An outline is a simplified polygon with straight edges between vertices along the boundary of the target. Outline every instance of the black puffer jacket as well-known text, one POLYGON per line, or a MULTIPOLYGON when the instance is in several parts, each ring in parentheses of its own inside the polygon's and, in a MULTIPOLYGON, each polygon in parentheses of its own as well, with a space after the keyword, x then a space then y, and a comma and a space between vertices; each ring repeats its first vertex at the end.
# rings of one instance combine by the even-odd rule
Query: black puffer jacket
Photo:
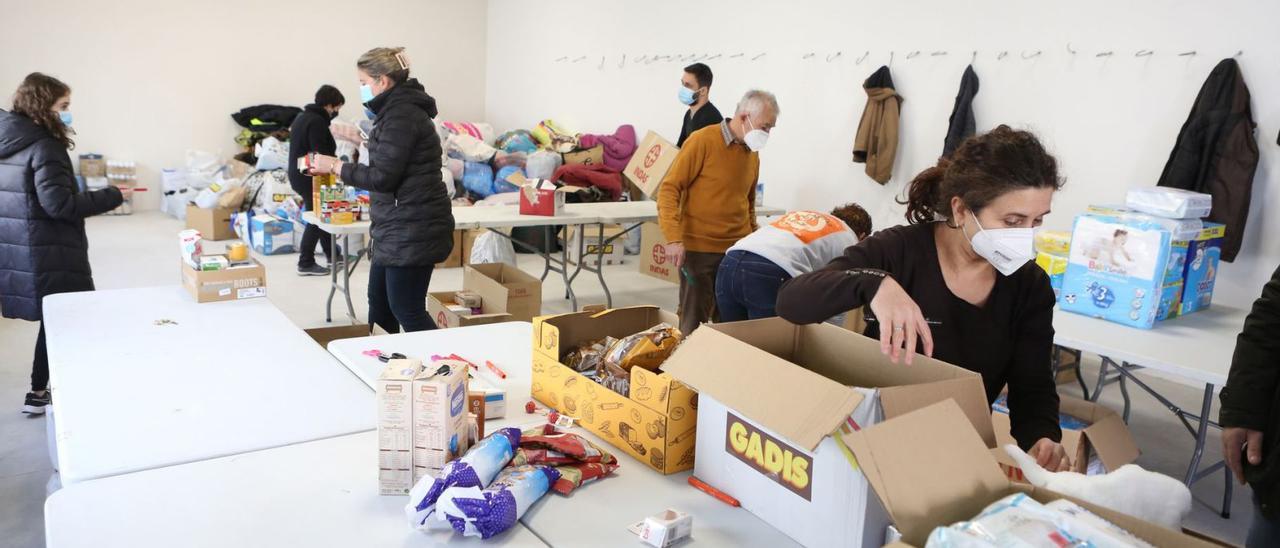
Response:
POLYGON ((83 218, 111 211, 122 203, 122 194, 115 187, 89 192, 80 192, 74 178, 72 164, 66 148, 48 132, 24 116, 0 111, 0 309, 4 317, 35 321, 42 320, 42 298, 51 294, 94 290, 88 255, 88 244, 83 218))
POLYGON ((433 265, 446 259, 452 251, 454 222, 447 190, 442 178, 441 142, 432 119, 437 113, 435 101, 416 79, 409 79, 374 98, 366 105, 376 114, 367 144, 370 155, 370 166, 345 163, 341 175, 345 183, 371 191, 372 261, 380 265, 397 267, 433 265))

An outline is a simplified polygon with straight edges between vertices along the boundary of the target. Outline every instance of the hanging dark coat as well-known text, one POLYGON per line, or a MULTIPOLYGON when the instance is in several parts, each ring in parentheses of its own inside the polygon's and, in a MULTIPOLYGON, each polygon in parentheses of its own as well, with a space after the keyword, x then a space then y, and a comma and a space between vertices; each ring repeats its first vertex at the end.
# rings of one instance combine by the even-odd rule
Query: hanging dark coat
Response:
POLYGON ((1206 220, 1226 224, 1226 234, 1222 249, 1222 260, 1232 262, 1240 251, 1251 199, 1253 181, 1260 154, 1253 134, 1256 127, 1251 115, 1250 94, 1238 65, 1234 59, 1225 59, 1215 67, 1203 85, 1188 116, 1157 185, 1212 194, 1212 213, 1206 220))
POLYGON ((865 108, 858 127, 852 152, 853 163, 867 163, 866 174, 882 185, 890 181, 898 143, 900 105, 902 100, 895 90, 889 68, 883 65, 865 81, 863 86, 868 98, 865 108))
POLYGON ((972 103, 979 90, 979 80, 972 66, 968 65, 964 72, 949 121, 948 130, 944 142, 943 157, 950 157, 963 141, 976 133, 976 122, 972 103))

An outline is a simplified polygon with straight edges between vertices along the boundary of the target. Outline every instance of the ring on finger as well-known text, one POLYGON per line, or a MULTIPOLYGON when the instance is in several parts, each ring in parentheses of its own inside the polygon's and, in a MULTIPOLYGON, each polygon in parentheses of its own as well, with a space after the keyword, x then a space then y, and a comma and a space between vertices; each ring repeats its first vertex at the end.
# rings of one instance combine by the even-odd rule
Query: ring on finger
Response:
POLYGON ((894 332, 902 331, 905 329, 903 325, 896 325, 892 327, 894 332))

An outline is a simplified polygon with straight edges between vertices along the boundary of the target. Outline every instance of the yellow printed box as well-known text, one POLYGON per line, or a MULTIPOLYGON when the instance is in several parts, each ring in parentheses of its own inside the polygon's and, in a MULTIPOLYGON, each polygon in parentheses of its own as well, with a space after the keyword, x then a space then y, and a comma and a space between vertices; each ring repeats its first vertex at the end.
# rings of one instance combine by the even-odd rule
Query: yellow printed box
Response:
POLYGON ((634 458, 665 474, 691 469, 694 463, 697 416, 697 393, 664 373, 657 373, 637 367, 630 371, 630 398, 612 391, 564 364, 562 358, 585 343, 609 337, 620 338, 637 333, 664 322, 677 326, 676 316, 651 306, 636 307, 538 317, 534 319, 532 395, 535 399, 579 421, 580 425, 634 458))

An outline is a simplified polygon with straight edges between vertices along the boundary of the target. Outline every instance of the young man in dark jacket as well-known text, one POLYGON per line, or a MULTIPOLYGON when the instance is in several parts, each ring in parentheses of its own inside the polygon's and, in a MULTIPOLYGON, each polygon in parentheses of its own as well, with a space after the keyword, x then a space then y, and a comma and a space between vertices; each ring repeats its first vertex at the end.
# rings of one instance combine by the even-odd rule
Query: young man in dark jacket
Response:
POLYGON ((1239 335, 1227 383, 1220 394, 1221 406, 1219 421, 1223 428, 1223 452, 1227 465, 1240 481, 1250 483, 1254 492, 1254 515, 1246 546, 1280 546, 1280 442, 1280 389, 1280 268, 1263 289, 1239 335))
MULTIPOLYGON (((316 92, 314 103, 305 106, 302 113, 295 118, 290 130, 290 144, 288 170, 291 187, 302 196, 306 211, 316 211, 313 203, 312 178, 298 170, 297 159, 313 152, 330 156, 336 154, 336 142, 329 128, 331 120, 337 116, 345 101, 344 96, 334 86, 324 85, 316 92)), ((319 243, 327 260, 331 261, 331 235, 308 223, 303 234, 297 270, 300 276, 324 276, 330 273, 329 267, 320 267, 315 261, 315 246, 319 243)))
POLYGON ((679 100, 688 107, 683 119, 681 132, 677 142, 677 147, 683 147, 686 140, 693 133, 702 128, 720 123, 723 119, 720 112, 709 100, 709 95, 713 80, 713 74, 709 66, 702 63, 696 63, 684 68, 679 93, 679 100))

